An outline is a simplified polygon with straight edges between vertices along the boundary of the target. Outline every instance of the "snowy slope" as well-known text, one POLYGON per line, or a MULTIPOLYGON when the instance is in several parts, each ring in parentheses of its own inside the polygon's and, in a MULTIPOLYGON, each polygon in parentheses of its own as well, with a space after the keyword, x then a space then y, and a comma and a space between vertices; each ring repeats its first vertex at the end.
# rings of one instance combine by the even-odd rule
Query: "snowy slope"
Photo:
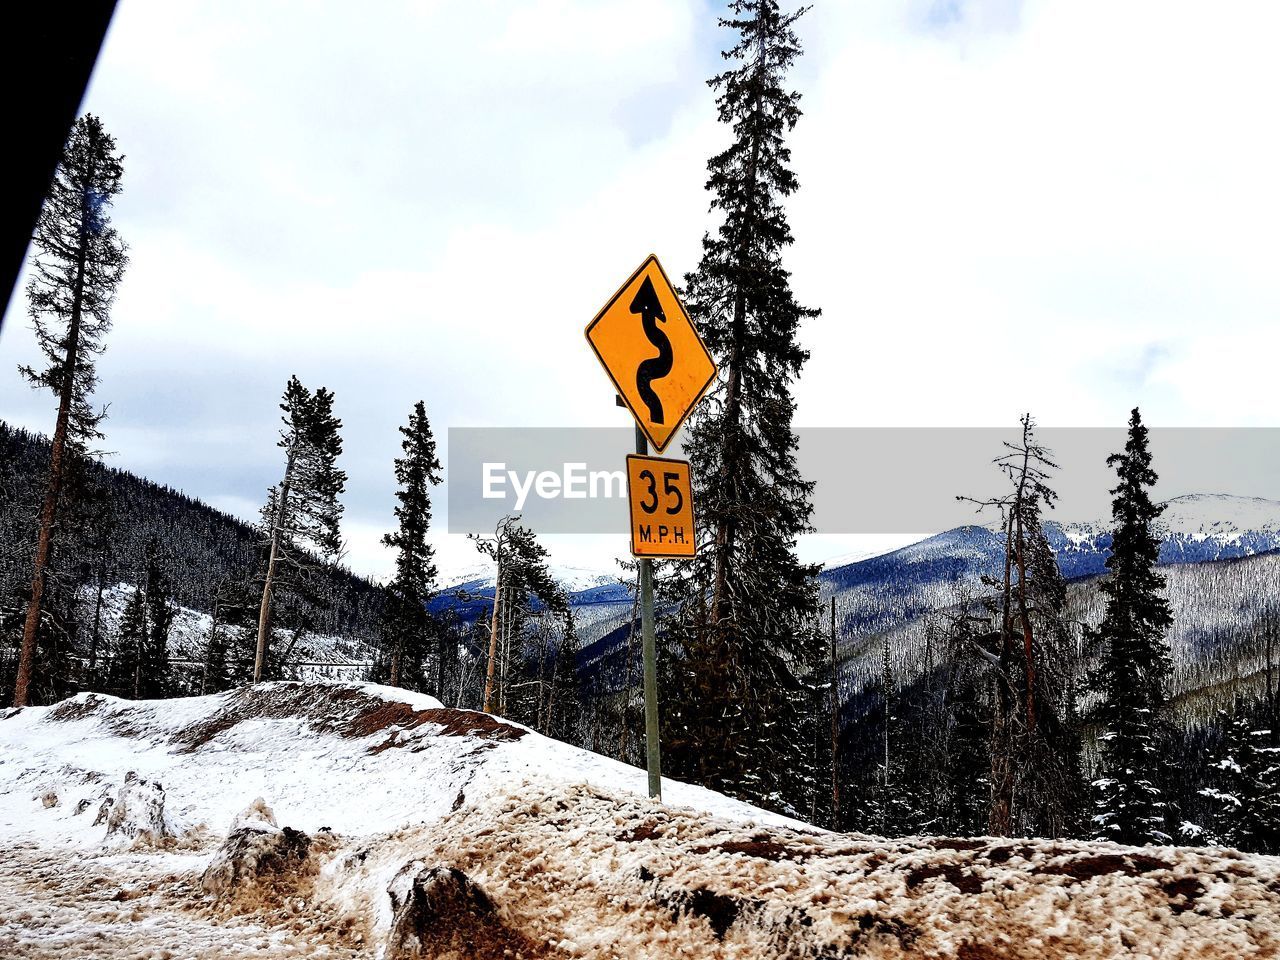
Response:
MULTIPOLYGON (((615 584, 618 579, 618 573, 613 571, 564 565, 549 564, 548 569, 555 581, 568 593, 575 593, 615 584)), ((490 596, 495 584, 494 565, 490 563, 463 569, 447 577, 449 585, 441 589, 446 592, 461 589, 469 592, 490 591, 490 596)))
MULTIPOLYGON (((1251 534, 1267 537, 1280 537, 1280 502, 1262 498, 1244 497, 1222 494, 1190 494, 1163 502, 1164 510, 1156 525, 1163 539, 1179 539, 1189 541, 1213 541, 1220 544, 1239 544, 1251 534)), ((1077 543, 1109 530, 1110 518, 1087 523, 1068 523, 1062 525, 1063 533, 1077 543)))
POLYGON ((1000 840, 879 839, 823 833, 704 790, 666 781, 666 806, 645 799, 643 772, 558 743, 486 715, 443 709, 433 699, 371 685, 278 683, 216 697, 135 703, 84 694, 55 706, 0 713, 0 957, 30 957, 447 957, 750 958, 927 957, 942 958, 1265 957, 1280 951, 1280 860, 1225 851, 1000 840), (304 830, 302 860, 268 864, 270 870, 227 895, 200 882, 234 820, 238 836, 299 838, 271 824, 304 830), (106 797, 113 801, 106 825, 93 822, 106 797), (118 821, 147 830, 106 832, 118 821))
MULTIPOLYGON (((335 677, 342 679, 355 677, 369 666, 373 654, 367 645, 358 640, 345 637, 311 633, 291 647, 290 664, 305 663, 309 666, 298 668, 305 678, 335 677)), ((177 605, 167 647, 170 660, 194 670, 205 661, 211 623, 210 614, 177 605)), ((129 583, 120 583, 103 591, 102 618, 102 636, 118 637, 123 611, 136 588, 129 583)), ((290 647, 291 636, 287 630, 276 630, 273 642, 275 650, 280 651, 290 647)), ((241 648, 248 649, 254 641, 240 630, 241 648)), ((238 632, 223 625, 219 630, 232 634, 238 632)), ((93 604, 93 596, 88 592, 85 603, 93 604)))
MULTIPOLYGON (((1252 555, 1280 548, 1280 503, 1271 500, 1227 495, 1192 494, 1164 502, 1164 511, 1154 526, 1161 539, 1160 559, 1162 563, 1193 563, 1252 555)), ((1111 520, 1104 518, 1088 522, 1046 523, 1046 533, 1067 577, 1085 576, 1103 572, 1111 541, 1111 520)))

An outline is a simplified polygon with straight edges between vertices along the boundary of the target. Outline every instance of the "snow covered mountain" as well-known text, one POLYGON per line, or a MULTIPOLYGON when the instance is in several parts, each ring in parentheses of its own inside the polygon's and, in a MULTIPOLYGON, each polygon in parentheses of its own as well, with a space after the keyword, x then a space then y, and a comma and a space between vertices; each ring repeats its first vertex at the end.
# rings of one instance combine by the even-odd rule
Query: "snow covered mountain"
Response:
MULTIPOLYGON (((860 592, 870 594, 850 610, 859 629, 873 629, 938 606, 944 598, 951 603, 957 587, 978 588, 982 576, 998 573, 1004 548, 998 532, 989 526, 972 525, 952 529, 885 554, 828 564, 821 574, 824 597, 860 592)), ((1162 538, 1161 563, 1193 563, 1252 555, 1280 548, 1280 501, 1224 495, 1194 494, 1169 500, 1157 526, 1162 538)), ((599 626, 587 642, 597 642, 620 628, 616 618, 630 618, 632 601, 629 585, 615 572, 553 567, 553 573, 569 594, 571 604, 589 628, 599 626)), ((1103 574, 1111 542, 1109 519, 1078 522, 1050 520, 1045 523, 1046 533, 1067 579, 1103 574)), ((435 609, 452 609, 468 620, 482 615, 491 605, 494 583, 491 565, 462 575, 435 600, 435 609)))
MULTIPOLYGON (((602 570, 563 565, 549 564, 548 568, 556 582, 568 593, 573 594, 613 585, 617 583, 620 574, 602 570)), ((495 582, 494 566, 490 563, 465 569, 447 577, 448 585, 442 589, 446 592, 458 591, 473 592, 488 591, 491 598, 495 582)))
MULTIPOLYGON (((1250 555, 1280 548, 1280 503, 1272 500, 1225 495, 1193 494, 1166 501, 1164 512, 1155 525, 1162 538, 1160 557, 1161 563, 1191 563, 1250 555)), ((1111 544, 1110 523, 1108 519, 1084 523, 1046 523, 1046 530, 1064 573, 1068 578, 1102 572, 1111 544)))
MULTIPOLYGON (((621 568, 614 572, 551 564, 549 568, 553 576, 566 592, 573 610, 580 643, 589 647, 616 629, 621 619, 630 617, 633 601, 629 584, 623 582, 621 568)), ((487 616, 492 607, 495 585, 495 579, 492 564, 456 574, 451 585, 439 591, 428 606, 434 613, 449 612, 468 622, 487 616)))
POLYGON ((664 781, 665 805, 644 798, 644 772, 554 741, 485 714, 446 709, 430 698, 366 684, 271 683, 214 697, 134 702, 86 693, 53 706, 0 712, 0 957, 13 958, 263 957, 407 958, 731 958, 916 957, 1019 960, 1112 958, 1139 949, 1164 960, 1276 955, 1280 948, 1280 860, 1214 849, 1132 848, 1079 842, 915 837, 898 840, 828 834, 699 788, 664 781))
MULTIPOLYGON (((1248 579, 1262 583, 1271 558, 1260 556, 1280 549, 1280 502, 1234 496, 1197 494, 1169 500, 1158 527, 1162 537, 1161 562, 1170 565, 1171 582, 1187 586, 1175 594, 1174 653, 1179 662, 1179 689, 1190 690, 1240 665, 1231 649, 1237 635, 1258 615, 1240 586, 1246 578, 1238 571, 1229 577, 1211 562, 1253 557, 1259 562, 1248 568, 1248 579), (1223 580, 1206 598, 1195 595, 1196 578, 1223 580), (1201 663, 1211 659, 1218 665, 1211 669, 1201 663)), ((983 591, 982 577, 1000 575, 1004 541, 991 527, 972 525, 950 530, 884 554, 826 568, 819 576, 823 603, 835 598, 852 691, 856 693, 858 678, 878 668, 879 653, 864 649, 867 639, 889 631, 910 649, 900 652, 909 663, 923 655, 921 616, 955 604, 961 595, 976 596, 983 591)), ((1104 572, 1111 542, 1109 521, 1048 522, 1045 529, 1065 576, 1081 582, 1104 572)), ((608 670, 611 676, 624 677, 621 663, 632 616, 630 598, 624 589, 609 605, 583 608, 590 616, 580 660, 590 670, 608 670)))

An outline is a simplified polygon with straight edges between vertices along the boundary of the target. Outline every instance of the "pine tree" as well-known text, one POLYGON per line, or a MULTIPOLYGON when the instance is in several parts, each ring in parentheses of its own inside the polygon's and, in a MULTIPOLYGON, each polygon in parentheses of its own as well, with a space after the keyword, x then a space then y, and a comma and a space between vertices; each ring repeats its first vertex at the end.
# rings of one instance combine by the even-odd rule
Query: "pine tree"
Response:
POLYGON ((550 680, 547 686, 543 731, 546 735, 565 742, 578 743, 577 735, 584 711, 581 679, 577 667, 578 646, 575 621, 571 610, 566 603, 562 613, 562 628, 549 670, 550 680))
POLYGON ((394 461, 395 476, 400 487, 396 494, 399 504, 395 509, 399 529, 384 536, 381 542, 397 551, 395 576, 389 585, 389 598, 384 623, 386 646, 390 655, 390 683, 394 686, 407 685, 420 690, 429 680, 437 694, 440 690, 443 651, 436 651, 433 675, 428 679, 422 670, 430 641, 441 637, 440 631, 433 631, 427 604, 433 592, 437 572, 434 563, 434 548, 426 541, 431 519, 430 486, 441 482, 441 465, 437 457, 435 441, 423 402, 419 401, 413 409, 407 426, 401 427, 403 456, 394 461))
MULTIPOLYGON (((332 414, 333 394, 322 387, 312 393, 294 376, 289 379, 280 407, 284 415, 278 446, 285 451, 285 469, 281 483, 270 490, 263 512, 263 524, 268 546, 259 614, 253 682, 262 681, 266 673, 274 594, 282 587, 302 590, 307 586, 306 579, 316 561, 332 564, 342 552, 340 525, 342 506, 338 498, 345 488, 346 475, 335 464, 342 451, 341 421, 332 414)), ((295 625, 295 642, 305 625, 295 625)))
POLYGON ((1224 729, 1222 746, 1212 766, 1214 784, 1201 791, 1204 796, 1216 802, 1217 808, 1213 826, 1214 837, 1221 843, 1249 853, 1280 854, 1280 749, 1269 746, 1270 731, 1253 722, 1251 712, 1244 704, 1237 702, 1233 713, 1219 712, 1219 721, 1224 729))
POLYGON ((482 711, 508 715, 508 673, 513 671, 513 650, 518 655, 523 654, 524 632, 534 603, 542 604, 551 613, 562 618, 569 617, 568 600, 546 566, 547 552, 531 530, 521 525, 516 517, 508 516, 498 523, 493 538, 471 535, 478 550, 496 562, 494 598, 489 628, 488 651, 482 700, 482 711))
POLYGON ((941 788, 940 833, 959 836, 974 836, 988 834, 991 790, 990 736, 991 716, 987 693, 990 686, 989 669, 974 652, 975 641, 968 620, 960 618, 951 626, 951 652, 947 667, 946 706, 943 731, 944 761, 940 770, 941 788))
POLYGON ((1108 457, 1108 466, 1115 466, 1119 482, 1113 490, 1113 516, 1112 554, 1106 562, 1111 574, 1099 586, 1107 601, 1103 620, 1092 637, 1102 646, 1098 685, 1103 699, 1096 716, 1105 731, 1101 734, 1101 775, 1095 780, 1095 824, 1098 838, 1131 844, 1170 843, 1164 786, 1166 770, 1162 754, 1167 702, 1167 685, 1171 667, 1166 633, 1173 619, 1163 593, 1165 578, 1156 571, 1160 540, 1151 527, 1164 508, 1151 502, 1149 490, 1157 480, 1148 446, 1148 433, 1137 408, 1132 411, 1125 451, 1108 457))
POLYGON ((115 652, 108 669, 108 688, 118 695, 136 699, 141 696, 141 667, 144 647, 148 644, 147 629, 147 608, 144 587, 140 582, 132 591, 122 613, 118 635, 115 644, 115 652))
POLYGON ((154 546, 147 565, 144 594, 146 624, 140 648, 138 695, 145 699, 161 698, 170 692, 168 642, 176 612, 169 583, 158 561, 154 546))
POLYGON ((215 618, 211 622, 209 635, 206 642, 206 652, 204 668, 202 672, 199 690, 200 695, 210 694, 223 692, 231 687, 231 675, 228 660, 228 645, 225 633, 225 626, 215 618))
POLYGON ((25 620, 13 701, 19 707, 28 703, 41 620, 41 613, 58 512, 64 505, 64 484, 69 462, 88 454, 88 444, 101 437, 99 426, 106 413, 91 406, 91 395, 96 385, 95 358, 103 352, 110 325, 110 309, 127 261, 124 244, 106 216, 113 199, 122 190, 123 160, 98 118, 88 114, 74 124, 31 241, 35 252, 27 294, 33 326, 46 365, 39 369, 23 366, 22 373, 35 387, 48 389, 59 398, 48 475, 41 507, 30 594, 25 620))
POLYGON ((994 835, 1068 836, 1076 830, 1083 803, 1079 732, 1074 709, 1076 659, 1065 617, 1066 585, 1043 528, 1042 511, 1053 506, 1057 494, 1048 484, 1055 466, 1051 452, 1036 440, 1034 419, 1027 413, 1021 419, 1020 440, 1004 444, 1007 452, 994 461, 1010 482, 1007 494, 979 503, 980 508, 995 507, 1000 511, 1004 548, 1002 576, 984 578, 996 594, 987 601, 992 626, 982 649, 993 672, 990 756, 992 789, 988 831, 994 835))
POLYGON ((795 302, 781 256, 793 239, 782 203, 797 188, 785 139, 800 117, 799 95, 784 88, 785 75, 801 51, 793 26, 803 10, 783 15, 776 0, 733 0, 721 25, 737 32, 737 40, 724 56, 735 64, 709 82, 717 92, 719 119, 733 130, 732 144, 708 162, 712 210, 723 216, 717 231, 704 237, 700 266, 686 277, 686 302, 721 370, 721 379, 692 420, 685 448, 691 456, 699 509, 700 556, 685 567, 679 619, 666 628, 676 647, 665 669, 664 761, 672 773, 781 810, 808 811, 810 793, 826 783, 806 761, 824 718, 812 714, 827 646, 816 626, 816 568, 799 563, 793 550, 798 536, 810 528, 812 486, 797 473, 791 388, 808 356, 795 339, 801 322, 819 314, 795 302))

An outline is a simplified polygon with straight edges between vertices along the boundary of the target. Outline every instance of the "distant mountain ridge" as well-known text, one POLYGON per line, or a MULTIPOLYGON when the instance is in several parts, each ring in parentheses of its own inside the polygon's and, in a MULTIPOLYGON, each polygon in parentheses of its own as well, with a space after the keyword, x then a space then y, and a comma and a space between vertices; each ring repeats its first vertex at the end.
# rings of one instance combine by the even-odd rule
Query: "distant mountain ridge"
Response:
MULTIPOLYGON (((986 526, 970 525, 949 530, 892 551, 824 569, 819 576, 822 601, 836 600, 841 636, 850 639, 898 628, 930 612, 953 605, 961 594, 975 596, 984 591, 982 576, 997 576, 1002 568, 1003 542, 998 532, 986 526)), ((1161 537, 1160 561, 1164 564, 1196 564, 1280 551, 1280 501, 1215 494, 1194 494, 1170 499, 1157 527, 1161 537)), ((578 618, 581 664, 589 670, 603 669, 616 672, 631 629, 634 602, 628 585, 600 572, 586 589, 569 590, 570 602, 578 618)), ((1065 577, 1079 581, 1104 573, 1111 542, 1110 521, 1048 522, 1045 530, 1065 577)), ((492 602, 492 575, 462 585, 470 599, 462 604, 446 590, 436 601, 437 608, 453 608, 465 619, 483 616, 492 602)))
MULTIPOLYGON (((1165 510, 1155 524, 1161 540, 1160 563, 1190 563, 1247 556, 1280 548, 1280 502, 1265 499, 1217 494, 1192 494, 1164 501, 1165 510)), ((1111 545, 1110 521, 1095 521, 1090 523, 1046 523, 1046 532, 1065 576, 1071 578, 1104 572, 1111 545)))
MULTIPOLYGON (((938 585, 977 585, 982 574, 995 574, 1001 566, 1004 545, 997 530, 976 524, 954 528, 889 552, 825 567, 819 575, 826 595, 866 584, 897 584, 896 597, 907 604, 907 616, 917 604, 909 602, 910 589, 938 585)), ((1156 527, 1161 536, 1160 563, 1193 563, 1247 556, 1280 549, 1280 501, 1220 494, 1191 494, 1169 500, 1156 527)), ((1050 519, 1044 529, 1065 577, 1075 579, 1105 573, 1111 544, 1110 520, 1064 522, 1050 519)), ((574 567, 552 567, 553 574, 566 590, 574 608, 602 604, 631 604, 630 588, 617 573, 574 567)), ((462 575, 442 591, 435 605, 454 609, 485 606, 492 600, 494 580, 492 569, 477 568, 462 575), (467 594, 471 601, 458 601, 457 593, 467 594)))

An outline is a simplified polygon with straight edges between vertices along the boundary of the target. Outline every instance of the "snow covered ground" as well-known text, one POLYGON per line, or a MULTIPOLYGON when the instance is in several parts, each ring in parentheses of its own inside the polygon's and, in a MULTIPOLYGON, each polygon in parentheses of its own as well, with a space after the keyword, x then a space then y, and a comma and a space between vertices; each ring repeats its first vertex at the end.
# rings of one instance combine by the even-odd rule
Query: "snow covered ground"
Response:
POLYGON ((968 960, 1075 957, 1268 957, 1280 955, 1280 860, 1225 851, 1006 840, 879 839, 827 834, 698 788, 666 781, 664 806, 644 797, 644 773, 481 714, 445 709, 432 699, 370 684, 272 683, 215 697, 134 703, 89 694, 47 707, 0 713, 0 957, 184 958, 257 957, 795 957, 944 957, 968 960), (292 852, 253 861, 266 868, 227 889, 235 838, 244 846, 292 852))
MULTIPOLYGON (((273 633, 273 651, 290 650, 289 664, 308 664, 296 668, 305 679, 358 679, 369 666, 373 655, 369 646, 358 639, 317 633, 307 633, 301 643, 293 644, 288 630, 276 629, 273 633)), ((212 619, 209 613, 176 605, 167 647, 169 656, 173 661, 200 664, 205 661, 212 619)), ((123 582, 104 589, 101 614, 103 636, 118 637, 124 610, 136 590, 133 585, 123 582)), ((244 639, 244 632, 223 625, 219 629, 225 636, 239 632, 242 644, 251 646, 253 638, 244 639)), ((91 591, 86 591, 85 601, 91 610, 94 599, 91 591)))

